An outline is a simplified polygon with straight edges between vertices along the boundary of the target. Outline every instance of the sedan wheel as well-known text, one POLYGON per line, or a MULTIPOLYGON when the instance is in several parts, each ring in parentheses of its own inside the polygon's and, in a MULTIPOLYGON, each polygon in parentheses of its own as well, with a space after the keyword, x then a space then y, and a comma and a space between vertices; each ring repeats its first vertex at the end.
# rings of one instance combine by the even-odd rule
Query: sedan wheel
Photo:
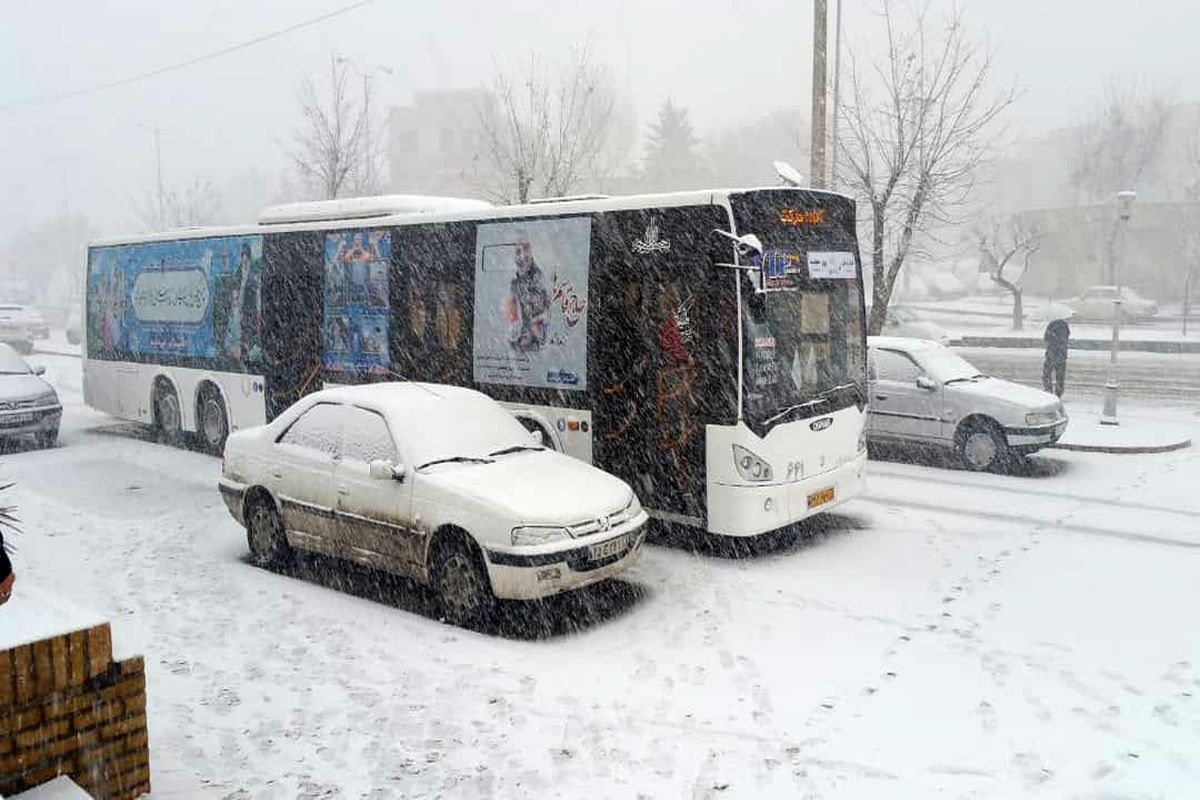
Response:
POLYGON ((474 554, 461 544, 456 542, 448 546, 440 552, 435 564, 435 587, 447 616, 451 621, 458 622, 475 619, 485 614, 491 604, 492 596, 486 579, 474 554))
POLYGON ((287 561, 291 553, 279 514, 273 504, 263 499, 252 504, 248 511, 246 525, 248 544, 253 560, 260 565, 276 565, 287 561))
POLYGON ((960 445, 960 454, 966 467, 974 471, 987 471, 1000 465, 1007 452, 1007 446, 995 429, 990 427, 977 427, 970 430, 963 435, 960 445))

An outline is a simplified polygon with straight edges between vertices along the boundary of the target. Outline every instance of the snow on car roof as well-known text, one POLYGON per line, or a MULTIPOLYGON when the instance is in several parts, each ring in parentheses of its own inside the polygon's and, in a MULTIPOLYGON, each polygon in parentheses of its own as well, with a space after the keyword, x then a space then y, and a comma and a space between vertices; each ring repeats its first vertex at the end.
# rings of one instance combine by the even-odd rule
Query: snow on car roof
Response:
POLYGON ((913 351, 929 349, 942 346, 937 342, 927 339, 908 337, 886 336, 869 336, 868 341, 868 346, 913 351))
POLYGON ((364 385, 335 387, 315 392, 309 397, 321 400, 349 403, 365 402, 380 406, 385 406, 392 410, 411 409, 413 405, 438 402, 449 399, 466 398, 478 399, 487 397, 478 391, 450 385, 403 381, 362 384, 364 385))

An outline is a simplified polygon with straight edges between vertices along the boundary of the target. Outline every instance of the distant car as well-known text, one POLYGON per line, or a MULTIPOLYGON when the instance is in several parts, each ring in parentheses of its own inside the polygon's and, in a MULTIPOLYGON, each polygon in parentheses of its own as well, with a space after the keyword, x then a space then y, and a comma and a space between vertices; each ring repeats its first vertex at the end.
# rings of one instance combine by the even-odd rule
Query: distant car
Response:
POLYGON ((0 307, 0 343, 9 344, 20 353, 27 354, 32 353, 34 336, 31 323, 26 311, 26 307, 18 304, 2 303, 0 307))
POLYGON ((82 337, 82 319, 80 311, 76 309, 71 311, 67 319, 65 326, 65 333, 67 341, 71 344, 80 344, 82 337))
POLYGON ((954 449, 968 469, 979 471, 1001 469, 1012 464, 1015 455, 1029 454, 1058 441, 1069 422, 1060 400, 1050 393, 984 375, 948 348, 927 340, 894 337, 868 337, 870 391, 869 398, 868 442, 878 445, 924 445, 954 449))
POLYGON ((0 439, 11 439, 21 437, 33 437, 40 447, 53 447, 57 442, 62 413, 62 407, 55 389, 41 377, 45 371, 44 366, 32 367, 9 345, 0 343, 0 439))
POLYGON ((26 305, 24 308, 24 312, 29 325, 31 338, 36 339, 48 339, 50 334, 50 327, 38 309, 34 306, 26 305))
POLYGON ((883 335, 926 339, 943 344, 949 344, 950 337, 947 331, 939 325, 922 317, 913 309, 903 306, 891 306, 887 309, 887 313, 883 327, 883 335))
POLYGON ((303 398, 269 424, 232 433, 225 446, 220 490, 231 513, 247 530, 248 546, 255 561, 267 564, 288 561, 293 548, 317 552, 412 577, 435 588, 450 618, 467 619, 483 614, 495 598, 536 599, 610 578, 632 564, 640 554, 647 517, 632 489, 621 480, 583 462, 541 446, 514 416, 489 397, 468 389, 433 384, 381 383, 323 390, 303 398))
MULTIPOLYGON (((1118 296, 1117 286, 1092 286, 1078 297, 1064 302, 1074 311, 1074 318, 1079 321, 1104 322, 1112 322, 1114 315, 1115 302, 1118 296)), ((1130 287, 1120 287, 1120 318, 1123 323, 1135 322, 1151 318, 1158 313, 1157 303, 1137 295, 1130 287)))

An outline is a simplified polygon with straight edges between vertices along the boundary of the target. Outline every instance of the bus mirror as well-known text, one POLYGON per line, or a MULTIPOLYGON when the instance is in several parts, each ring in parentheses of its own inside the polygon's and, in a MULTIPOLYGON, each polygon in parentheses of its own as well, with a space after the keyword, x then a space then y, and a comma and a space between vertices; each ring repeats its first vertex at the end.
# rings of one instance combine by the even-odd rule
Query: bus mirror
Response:
POLYGON ((713 232, 733 241, 739 256, 744 257, 748 257, 754 254, 761 256, 763 251, 763 247, 759 237, 752 233, 736 236, 729 232, 715 228, 713 232))

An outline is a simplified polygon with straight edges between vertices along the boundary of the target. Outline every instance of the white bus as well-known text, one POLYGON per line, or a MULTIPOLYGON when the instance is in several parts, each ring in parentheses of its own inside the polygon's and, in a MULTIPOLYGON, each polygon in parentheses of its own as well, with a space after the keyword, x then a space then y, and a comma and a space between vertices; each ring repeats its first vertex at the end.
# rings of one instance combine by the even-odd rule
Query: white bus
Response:
POLYGON ((305 393, 330 385, 415 378, 478 388, 506 404, 550 445, 628 480, 655 518, 723 535, 750 536, 781 528, 846 501, 860 490, 865 462, 866 376, 862 280, 852 201, 839 195, 790 187, 563 200, 500 208, 478 202, 401 196, 275 207, 248 226, 190 230, 95 242, 89 247, 84 365, 85 402, 114 416, 153 425, 167 442, 192 438, 218 453, 229 430, 265 423, 305 393))

